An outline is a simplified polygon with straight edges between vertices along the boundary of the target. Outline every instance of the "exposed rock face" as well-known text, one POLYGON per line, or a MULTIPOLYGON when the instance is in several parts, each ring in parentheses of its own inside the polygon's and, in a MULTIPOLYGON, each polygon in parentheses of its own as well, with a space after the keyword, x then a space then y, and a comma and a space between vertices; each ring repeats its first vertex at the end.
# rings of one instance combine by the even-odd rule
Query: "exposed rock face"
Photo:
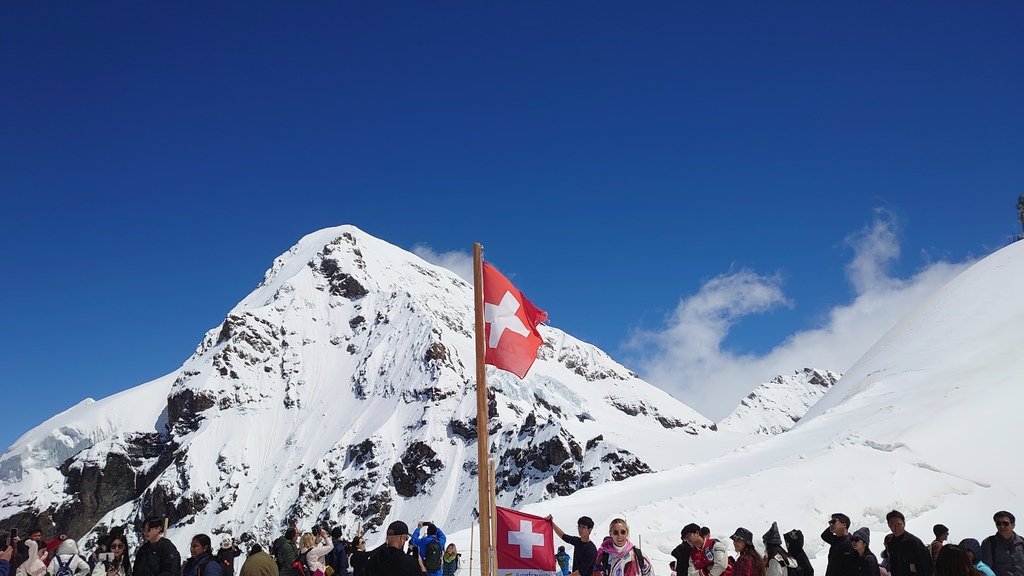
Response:
MULTIPOLYGON (((467 527, 476 515, 476 497, 442 498, 441 494, 476 494, 476 415, 472 288, 453 274, 348 226, 313 233, 275 261, 260 286, 205 335, 193 354, 176 372, 98 402, 87 401, 39 427, 0 459, 0 518, 27 527, 37 517, 65 526, 72 537, 87 539, 109 526, 138 523, 148 515, 166 515, 173 526, 190 528, 172 533, 229 533, 241 541, 268 541, 291 519, 305 526, 322 520, 371 533, 408 511, 443 522, 447 531, 467 527)), ((714 424, 645 382, 597 349, 552 328, 543 327, 544 343, 526 380, 488 368, 487 413, 500 505, 529 503, 682 463, 657 446, 679 445, 712 431, 714 424), (633 431, 627 436, 608 434, 623 427, 633 431)))
POLYGON ((725 430, 765 435, 773 435, 782 433, 793 427, 820 398, 841 378, 841 374, 835 372, 806 368, 789 375, 779 375, 769 382, 760 385, 751 392, 729 416, 719 422, 718 427, 725 430))

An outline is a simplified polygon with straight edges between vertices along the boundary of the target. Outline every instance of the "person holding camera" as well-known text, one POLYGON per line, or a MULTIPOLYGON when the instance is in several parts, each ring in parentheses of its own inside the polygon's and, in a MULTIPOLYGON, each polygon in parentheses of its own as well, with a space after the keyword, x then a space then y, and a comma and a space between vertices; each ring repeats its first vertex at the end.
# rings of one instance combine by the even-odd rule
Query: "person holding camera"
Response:
POLYGON ((100 552, 97 556, 97 562, 92 572, 91 576, 131 576, 132 572, 130 561, 130 556, 126 539, 122 534, 116 534, 110 538, 107 546, 110 551, 100 552))

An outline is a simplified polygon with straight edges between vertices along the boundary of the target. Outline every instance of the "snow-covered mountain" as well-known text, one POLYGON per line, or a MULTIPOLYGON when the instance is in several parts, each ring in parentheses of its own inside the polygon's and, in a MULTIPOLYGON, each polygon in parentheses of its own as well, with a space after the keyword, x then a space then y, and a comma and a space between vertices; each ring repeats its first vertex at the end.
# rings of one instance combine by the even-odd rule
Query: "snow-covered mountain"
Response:
MULTIPOLYGON (((775 520, 783 531, 798 527, 805 532, 808 553, 823 569, 828 549, 818 536, 831 512, 848 513, 855 527, 868 526, 876 543, 888 532, 884 514, 898 508, 908 517, 907 530, 927 538, 933 524, 942 523, 950 528, 950 541, 993 534, 992 515, 996 510, 1018 510, 1024 494, 1019 479, 1024 471, 1024 460, 1014 456, 1020 428, 1015 408, 1024 405, 1024 353, 1024 297, 1024 241, 999 250, 957 276, 902 319, 843 375, 793 429, 707 461, 580 492, 555 501, 525 506, 527 512, 551 514, 564 526, 584 512, 594 517, 601 531, 614 516, 629 519, 633 541, 641 540, 657 567, 668 561, 682 525, 691 521, 710 526, 715 535, 726 538, 738 525, 748 528, 759 538, 775 520)), ((456 534, 452 540, 467 546, 468 534, 456 534)))
POLYGON ((778 375, 769 382, 761 384, 756 388, 725 418, 718 423, 718 429, 743 433, 769 435, 779 434, 792 428, 805 414, 839 379, 842 375, 832 371, 805 368, 788 375, 778 375))
MULTIPOLYGON (((470 526, 476 510, 476 448, 472 287, 452 273, 348 225, 312 233, 274 261, 261 284, 205 335, 192 356, 171 374, 98 401, 86 400, 24 434, 0 460, 0 518, 26 528, 41 516, 77 537, 164 513, 174 526, 169 535, 182 548, 197 531, 267 541, 291 519, 306 527, 321 519, 373 534, 389 520, 431 518, 451 530, 470 526)), ((517 506, 721 455, 750 439, 716 431, 710 421, 609 358, 605 353, 554 328, 544 327, 539 359, 525 381, 495 369, 490 371, 489 416, 499 504, 517 506)))

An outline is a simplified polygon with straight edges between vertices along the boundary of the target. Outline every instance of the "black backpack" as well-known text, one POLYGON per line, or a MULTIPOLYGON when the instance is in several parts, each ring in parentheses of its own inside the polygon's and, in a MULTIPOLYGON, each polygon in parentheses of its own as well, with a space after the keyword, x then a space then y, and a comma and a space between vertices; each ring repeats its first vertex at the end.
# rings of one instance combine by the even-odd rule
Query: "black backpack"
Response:
POLYGON ((440 543, 436 539, 432 539, 426 546, 424 561, 424 565, 429 572, 440 570, 442 566, 442 552, 440 543))

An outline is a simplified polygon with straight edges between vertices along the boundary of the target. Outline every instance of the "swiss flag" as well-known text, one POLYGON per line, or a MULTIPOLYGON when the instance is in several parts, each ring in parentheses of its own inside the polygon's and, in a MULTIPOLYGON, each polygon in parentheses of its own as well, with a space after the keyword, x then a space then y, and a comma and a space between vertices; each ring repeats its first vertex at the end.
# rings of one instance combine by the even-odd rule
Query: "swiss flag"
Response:
POLYGON ((551 520, 502 507, 496 507, 496 531, 495 538, 497 571, 500 576, 523 574, 554 574, 556 570, 553 525, 551 520))
POLYGON ((533 305, 512 283, 495 268, 483 261, 482 266, 486 349, 485 363, 516 374, 520 378, 524 378, 536 358, 536 353, 543 340, 537 329, 537 325, 547 319, 547 314, 533 305))

